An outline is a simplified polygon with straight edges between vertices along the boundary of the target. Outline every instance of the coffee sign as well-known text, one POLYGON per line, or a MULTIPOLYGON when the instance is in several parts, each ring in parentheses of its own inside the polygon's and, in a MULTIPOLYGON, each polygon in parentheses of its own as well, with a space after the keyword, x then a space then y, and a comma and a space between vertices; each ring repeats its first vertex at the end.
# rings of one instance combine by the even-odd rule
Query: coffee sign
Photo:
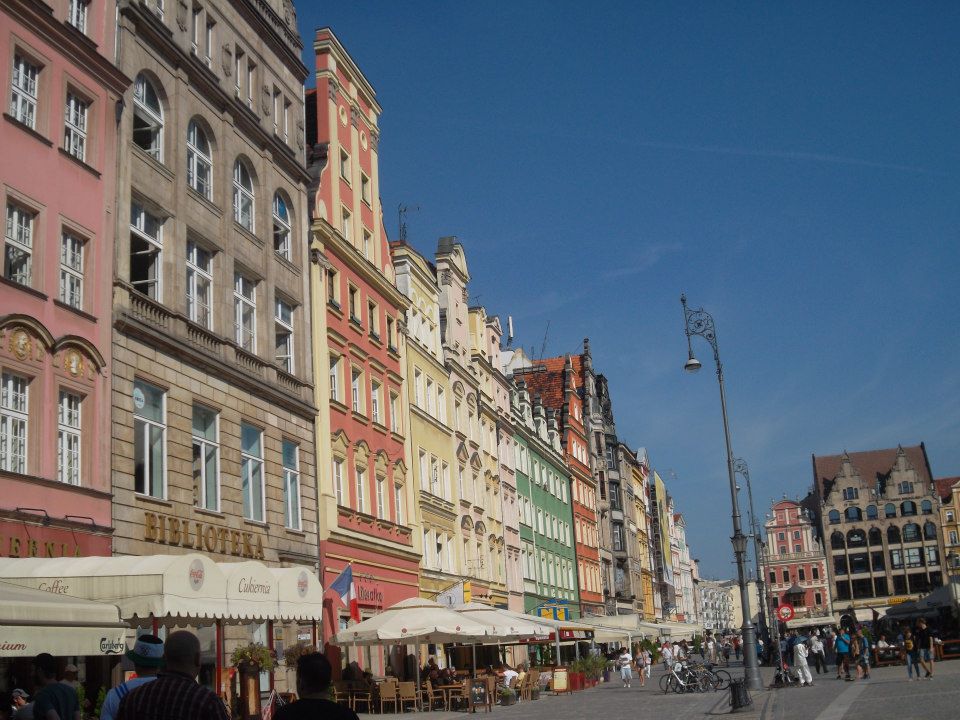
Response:
MULTIPOLYGON (((261 560, 265 559, 262 534, 243 531, 237 531, 207 523, 190 521, 149 511, 144 511, 144 541, 175 546, 196 550, 261 560)), ((195 582, 191 576, 191 583, 195 582)))

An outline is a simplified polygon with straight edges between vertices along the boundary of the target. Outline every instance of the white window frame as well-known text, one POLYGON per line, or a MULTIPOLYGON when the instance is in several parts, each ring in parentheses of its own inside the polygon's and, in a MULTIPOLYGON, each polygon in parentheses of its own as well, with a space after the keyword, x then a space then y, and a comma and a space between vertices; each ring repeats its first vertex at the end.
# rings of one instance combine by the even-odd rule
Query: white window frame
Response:
POLYGON ((167 430, 166 417, 167 391, 160 387, 143 380, 135 380, 134 387, 134 427, 135 433, 139 431, 143 433, 143 446, 146 454, 143 459, 144 473, 144 490, 139 492, 134 484, 135 493, 160 499, 166 499, 167 491, 167 430), (160 416, 162 420, 158 421, 137 414, 136 402, 137 398, 138 384, 144 385, 159 391, 161 399, 160 416), (149 458, 150 454, 150 429, 156 429, 160 430, 161 460, 160 477, 158 482, 150 470, 149 458))
POLYGON ((14 117, 17 121, 32 129, 36 129, 38 98, 38 85, 41 67, 34 64, 21 53, 15 52, 12 71, 10 115, 14 117))
POLYGON ((256 354, 257 329, 256 310, 256 289, 257 283, 238 272, 235 272, 234 287, 234 311, 235 341, 238 346, 251 353, 256 354), (245 309, 250 311, 251 323, 249 328, 244 326, 243 319, 245 309), (245 342, 247 334, 249 345, 245 342))
POLYGON ((188 126, 187 135, 187 180, 189 187, 208 200, 212 199, 213 174, 212 154, 206 133, 196 120, 191 120, 188 126), (204 150, 197 140, 201 137, 208 148, 204 150))
POLYGON ((213 279, 212 269, 213 253, 208 250, 193 240, 188 240, 186 263, 187 304, 188 316, 191 321, 207 329, 212 328, 212 313, 213 279), (206 303, 201 301, 201 291, 205 288, 206 303), (202 261, 205 254, 207 260, 206 265, 202 261))
MULTIPOLYGON (((148 249, 142 252, 146 254, 154 254, 155 279, 151 281, 139 281, 135 283, 131 277, 130 282, 138 291, 158 301, 162 301, 163 255, 163 223, 153 215, 145 210, 143 206, 135 202, 131 206, 131 232, 147 243, 148 249), (157 235, 152 237, 146 230, 147 225, 146 221, 148 217, 156 221, 157 235), (148 292, 144 292, 138 286, 154 287, 155 291, 153 295, 148 292)), ((133 252, 131 247, 131 257, 133 252)))
POLYGON ((3 372, 0 376, 0 470, 15 473, 26 474, 28 466, 29 418, 29 378, 10 372, 3 372))
POLYGON ((349 153, 341 147, 340 152, 339 174, 341 179, 347 182, 348 186, 352 184, 351 179, 351 159, 349 153))
POLYGON ((253 176, 248 166, 239 158, 234 162, 233 179, 233 209, 235 222, 251 233, 255 233, 255 196, 253 176))
POLYGON ((369 177, 365 173, 361 172, 361 199, 366 205, 371 206, 371 192, 370 188, 371 182, 369 177))
POLYGON ((396 524, 401 526, 405 524, 404 500, 403 493, 403 485, 394 482, 394 494, 395 512, 396 524))
MULTIPOLYGON (((146 125, 150 125, 155 138, 150 148, 140 148, 146 153, 158 161, 162 162, 163 154, 163 109, 154 86, 143 74, 139 74, 135 80, 134 87, 134 115, 140 114, 146 125), (157 108, 152 108, 147 103, 147 87, 157 103, 157 108)), ((133 143, 139 147, 136 142, 133 143)))
POLYGON ((375 378, 371 378, 371 419, 378 424, 383 424, 381 395, 382 393, 382 383, 378 382, 375 378))
POLYGON ((294 306, 280 298, 275 298, 275 346, 277 353, 275 360, 278 366, 287 373, 294 374, 296 369, 295 361, 294 314, 295 310, 294 306), (280 354, 280 338, 286 336, 284 354, 280 354))
POLYGON ((81 161, 85 161, 86 154, 87 126, 90 103, 78 95, 68 91, 64 108, 64 150, 81 161))
POLYGON ((61 483, 77 486, 81 485, 82 421, 82 408, 83 398, 79 393, 60 388, 58 398, 58 479, 61 483))
POLYGON ((69 306, 78 309, 83 309, 83 258, 85 241, 78 236, 64 229, 61 234, 60 265, 59 294, 60 301, 69 306))
POLYGON ((274 251, 288 261, 292 259, 292 230, 289 207, 287 202, 278 191, 274 196, 272 207, 274 251))
POLYGON ((67 22, 82 33, 86 34, 87 20, 87 15, 89 0, 69 0, 68 7, 67 22))
POLYGON ((203 405, 195 404, 192 409, 192 414, 196 413, 197 409, 210 413, 214 416, 214 439, 210 439, 198 434, 191 417, 191 425, 192 447, 199 446, 201 467, 200 490, 199 497, 196 498, 197 506, 210 511, 219 512, 221 504, 220 457, 219 429, 220 414, 215 410, 203 405), (207 496, 207 474, 208 470, 206 462, 207 455, 212 449, 215 466, 214 470, 215 496, 212 504, 207 496))
POLYGON ((284 483, 283 488, 284 492, 285 526, 290 529, 298 531, 302 529, 302 499, 300 483, 299 458, 299 446, 291 440, 282 440, 282 447, 281 458, 283 463, 284 483), (292 465, 288 463, 286 449, 289 445, 293 447, 293 456, 292 465), (295 504, 290 500, 295 496, 295 504))
POLYGON ((366 470, 358 465, 355 465, 355 485, 357 497, 357 510, 362 513, 366 512, 366 493, 365 482, 366 470))
POLYGON ((352 243, 352 213, 345 207, 341 207, 341 232, 344 238, 348 243, 352 243))
POLYGON ((345 462, 342 458, 334 457, 332 461, 332 479, 335 498, 338 506, 346 506, 345 488, 343 483, 344 475, 343 471, 345 462))
POLYGON ((390 391, 389 395, 390 399, 390 415, 391 431, 395 433, 400 433, 401 431, 399 407, 399 396, 394 392, 390 391))
POLYGON ((385 490, 386 483, 386 479, 380 476, 376 476, 376 516, 381 519, 388 519, 385 490))
POLYGON ((330 354, 330 370, 329 374, 330 386, 330 399, 338 402, 342 402, 341 394, 340 390, 342 377, 342 356, 330 354))
POLYGON ((241 471, 240 476, 243 495, 243 517, 254 522, 265 522, 266 512, 264 472, 264 434, 262 430, 251 424, 242 422, 240 434, 241 440, 241 471), (243 430, 245 426, 257 431, 258 439, 259 455, 243 449, 243 430), (253 493, 259 490, 260 510, 260 517, 255 516, 255 498, 253 493), (243 489, 242 485, 244 477, 248 478, 247 488, 243 489), (256 489, 254 485, 254 479, 258 480, 256 489))
POLYGON ((363 414, 363 399, 362 395, 363 385, 363 370, 351 365, 351 409, 355 412, 363 414))
POLYGON ((3 262, 3 277, 10 281, 30 287, 32 281, 33 239, 36 213, 21 205, 8 201, 6 208, 5 236, 3 262), (11 259, 15 257, 19 259, 25 257, 22 272, 14 274, 11 259))

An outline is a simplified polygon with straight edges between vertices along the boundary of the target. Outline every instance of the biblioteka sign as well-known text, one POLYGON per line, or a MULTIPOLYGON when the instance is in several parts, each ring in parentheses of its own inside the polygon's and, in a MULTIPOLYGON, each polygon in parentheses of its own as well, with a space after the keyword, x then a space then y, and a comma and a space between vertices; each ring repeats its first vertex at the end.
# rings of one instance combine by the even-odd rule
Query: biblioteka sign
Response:
POLYGON ((196 550, 261 560, 265 559, 262 534, 243 531, 238 531, 206 523, 186 520, 148 511, 144 511, 144 541, 175 546, 196 550))

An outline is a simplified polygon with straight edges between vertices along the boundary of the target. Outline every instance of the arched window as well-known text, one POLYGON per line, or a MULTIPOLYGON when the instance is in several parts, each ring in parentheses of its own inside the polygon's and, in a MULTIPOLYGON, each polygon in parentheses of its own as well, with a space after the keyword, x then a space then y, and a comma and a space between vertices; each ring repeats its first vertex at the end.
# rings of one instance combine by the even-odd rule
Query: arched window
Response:
POLYGON ((135 78, 134 89, 133 143, 160 162, 162 159, 162 141, 163 113, 158 94, 149 80, 141 73, 135 78))
POLYGON ((932 514, 933 510, 932 502, 926 499, 921 502, 921 513, 926 515, 932 514))
POLYGON ((835 509, 830 511, 828 515, 830 524, 839 524, 841 520, 841 513, 835 509))
POLYGON ((905 501, 901 503, 901 516, 915 516, 917 513, 917 507, 915 502, 911 501, 905 501))
POLYGON ((212 161, 210 145, 206 135, 196 120, 189 122, 187 142, 187 175, 188 185, 194 190, 208 200, 212 199, 212 161))
POLYGON ((847 522, 853 522, 862 520, 862 512, 860 508, 855 506, 850 506, 845 511, 845 518, 847 522))
POLYGON ((246 164, 239 159, 235 161, 233 176, 233 200, 234 218, 237 223, 250 232, 254 232, 254 194, 252 177, 246 164))
POLYGON ((892 503, 887 503, 884 508, 884 513, 886 518, 892 518, 896 517, 896 506, 892 503))
POLYGON ((923 525, 923 531, 924 539, 929 540, 937 540, 937 530, 935 524, 929 521, 923 525))
POLYGON ((889 526, 887 532, 887 538, 888 544, 900 544, 901 540, 901 536, 899 528, 895 526, 889 526))
POLYGON ((876 520, 878 517, 878 511, 876 506, 871 504, 867 506, 866 511, 866 516, 867 520, 876 520))
POLYGON ((276 253, 285 259, 290 260, 292 252, 291 243, 291 224, 288 204, 284 196, 280 192, 276 192, 273 201, 273 230, 274 248, 276 253))
POLYGON ((903 528, 903 542, 912 542, 919 541, 921 538, 920 526, 915 523, 908 523, 903 528))
POLYGON ((847 535, 847 547, 853 548, 856 547, 862 547, 866 546, 867 542, 865 533, 861 530, 856 529, 848 532, 847 535))
POLYGON ((869 543, 870 546, 877 546, 882 545, 882 535, 881 531, 877 528, 871 528, 868 533, 869 543))
POLYGON ((840 531, 836 531, 831 534, 831 549, 845 549, 845 544, 844 535, 840 531))

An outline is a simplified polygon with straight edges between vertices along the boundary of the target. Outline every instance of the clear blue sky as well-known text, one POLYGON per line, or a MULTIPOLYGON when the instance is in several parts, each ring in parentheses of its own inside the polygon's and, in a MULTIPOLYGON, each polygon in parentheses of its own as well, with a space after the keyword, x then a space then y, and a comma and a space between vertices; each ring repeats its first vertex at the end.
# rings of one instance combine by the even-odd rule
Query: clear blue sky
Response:
POLYGON ((300 28, 309 47, 316 26, 330 25, 376 89, 383 106, 380 171, 387 230, 395 238, 398 203, 421 206, 409 219, 409 240, 428 255, 441 235, 457 235, 467 248, 474 300, 500 316, 513 315, 519 344, 540 350, 548 321, 547 355, 575 352, 589 335, 597 368, 610 378, 619 436, 633 447, 646 446, 687 520, 689 541, 705 576, 732 576, 730 511, 718 393, 706 343, 695 346, 706 369, 694 377, 681 372, 686 357, 679 294, 714 313, 725 368, 734 452, 749 462, 758 502, 804 494, 812 481, 811 456, 925 442, 935 476, 960 475, 960 383, 957 285, 960 211, 960 4, 953 2, 560 3, 298 2, 300 28))

